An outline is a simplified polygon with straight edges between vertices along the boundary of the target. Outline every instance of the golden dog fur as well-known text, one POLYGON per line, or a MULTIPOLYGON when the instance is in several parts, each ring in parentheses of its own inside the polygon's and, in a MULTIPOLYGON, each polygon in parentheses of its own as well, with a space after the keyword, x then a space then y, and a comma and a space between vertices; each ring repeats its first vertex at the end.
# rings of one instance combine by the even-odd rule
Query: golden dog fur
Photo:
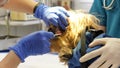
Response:
MULTIPOLYGON (((51 40, 51 52, 57 52, 59 55, 60 61, 63 62, 67 63, 67 61, 71 58, 72 54, 72 50, 75 48, 79 41, 81 37, 82 31, 83 33, 85 29, 86 30, 87 27, 88 31, 91 27, 97 30, 99 28, 98 24, 99 20, 94 16, 90 14, 82 12, 79 10, 75 11, 70 11, 70 18, 69 16, 68 21, 69 25, 66 27, 66 31, 63 32, 60 36, 56 37, 55 38, 51 40)), ((53 30, 57 28, 53 26, 49 27, 53 29, 53 30)))

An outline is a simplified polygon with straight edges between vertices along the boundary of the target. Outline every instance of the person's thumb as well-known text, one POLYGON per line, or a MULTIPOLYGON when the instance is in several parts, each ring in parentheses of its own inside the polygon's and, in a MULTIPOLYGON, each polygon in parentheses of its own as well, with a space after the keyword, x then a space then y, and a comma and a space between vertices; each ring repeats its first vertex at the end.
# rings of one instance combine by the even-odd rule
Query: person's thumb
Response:
POLYGON ((50 32, 47 32, 46 37, 47 35, 48 39, 50 39, 54 38, 54 33, 50 32))

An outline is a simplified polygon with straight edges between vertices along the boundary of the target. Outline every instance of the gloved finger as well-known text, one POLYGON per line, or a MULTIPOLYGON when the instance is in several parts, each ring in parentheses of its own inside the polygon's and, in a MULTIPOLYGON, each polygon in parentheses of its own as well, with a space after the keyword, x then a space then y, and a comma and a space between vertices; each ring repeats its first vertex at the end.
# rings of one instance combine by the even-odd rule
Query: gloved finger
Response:
MULTIPOLYGON (((45 42, 40 42, 40 44, 42 44, 42 45, 40 45, 38 44, 36 48, 34 48, 34 52, 36 53, 32 55, 41 55, 41 54, 44 54, 50 52, 50 43, 49 40, 45 40, 45 42), (39 45, 39 46, 38 45, 39 45)), ((31 49, 32 49, 32 48, 31 49)))
POLYGON ((110 67, 113 68, 119 68, 120 66, 119 64, 114 64, 110 67))
POLYGON ((47 19, 44 20, 44 21, 46 25, 46 26, 50 26, 49 20, 47 19))
POLYGON ((63 23, 65 27, 66 26, 68 25, 67 18, 68 17, 64 17, 62 14, 59 14, 59 18, 60 18, 62 25, 63 23))
POLYGON ((66 29, 65 25, 63 24, 61 20, 58 19, 59 24, 58 22, 58 24, 60 27, 61 28, 64 30, 66 29))
POLYGON ((57 27, 58 27, 58 22, 57 18, 50 18, 49 21, 50 23, 57 27))
POLYGON ((98 45, 101 44, 105 44, 108 39, 109 38, 102 38, 100 39, 96 39, 88 45, 90 46, 88 47, 93 47, 98 45))
POLYGON ((108 68, 112 65, 111 61, 107 60, 109 61, 107 61, 98 68, 108 68))
MULTIPOLYGON (((60 26, 62 29, 65 30, 65 25, 62 23, 61 18, 52 18, 48 20, 55 26, 58 27, 60 26), (58 25, 60 25, 58 26, 58 25)), ((61 16, 61 15, 60 15, 61 16)))
POLYGON ((68 17, 70 16, 68 12, 65 8, 61 7, 61 9, 58 9, 68 17))
POLYGON ((80 62, 85 62, 89 60, 98 56, 102 54, 102 49, 103 51, 102 47, 98 49, 93 51, 86 54, 80 58, 80 62))
POLYGON ((106 60, 107 57, 103 56, 100 57, 89 66, 88 68, 99 68, 99 66, 103 64, 106 60))
POLYGON ((54 34, 51 32, 47 32, 46 36, 47 36, 48 39, 50 39, 54 38, 54 34))

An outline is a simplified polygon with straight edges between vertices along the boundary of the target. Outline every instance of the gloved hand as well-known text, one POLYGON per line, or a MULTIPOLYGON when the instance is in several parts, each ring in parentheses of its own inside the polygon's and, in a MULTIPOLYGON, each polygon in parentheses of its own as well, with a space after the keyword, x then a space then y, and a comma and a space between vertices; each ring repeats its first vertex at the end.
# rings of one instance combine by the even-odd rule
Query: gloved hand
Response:
POLYGON ((104 38, 100 39, 97 39, 92 42, 92 43, 88 46, 93 47, 100 44, 104 44, 104 46, 96 50, 91 52, 80 58, 80 62, 85 62, 95 57, 100 56, 97 60, 92 63, 88 68, 110 68, 108 67, 113 68, 119 68, 120 64, 120 39, 116 38, 104 38))
POLYGON ((51 23, 52 24, 57 27, 61 27, 64 31, 66 28, 65 28, 68 24, 66 19, 67 19, 68 16, 69 18, 69 15, 66 10, 62 7, 49 7, 43 4, 40 4, 36 9, 34 13, 34 16, 43 20, 46 24, 48 27, 51 23))
POLYGON ((17 54, 15 55, 19 55, 18 56, 23 63, 24 61, 24 59, 29 56, 32 55, 39 55, 44 54, 50 52, 50 44, 49 40, 53 38, 54 37, 53 33, 44 31, 37 31, 39 32, 35 32, 28 35, 22 38, 15 46, 11 47, 10 46, 10 50, 12 50, 17 54))

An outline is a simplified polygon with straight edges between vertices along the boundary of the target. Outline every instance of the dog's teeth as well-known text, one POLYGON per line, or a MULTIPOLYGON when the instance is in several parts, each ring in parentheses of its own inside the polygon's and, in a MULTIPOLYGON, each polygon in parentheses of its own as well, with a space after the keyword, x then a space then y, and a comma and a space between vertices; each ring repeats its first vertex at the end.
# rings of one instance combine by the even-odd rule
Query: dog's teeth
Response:
POLYGON ((54 34, 55 37, 62 35, 60 34, 54 34))

